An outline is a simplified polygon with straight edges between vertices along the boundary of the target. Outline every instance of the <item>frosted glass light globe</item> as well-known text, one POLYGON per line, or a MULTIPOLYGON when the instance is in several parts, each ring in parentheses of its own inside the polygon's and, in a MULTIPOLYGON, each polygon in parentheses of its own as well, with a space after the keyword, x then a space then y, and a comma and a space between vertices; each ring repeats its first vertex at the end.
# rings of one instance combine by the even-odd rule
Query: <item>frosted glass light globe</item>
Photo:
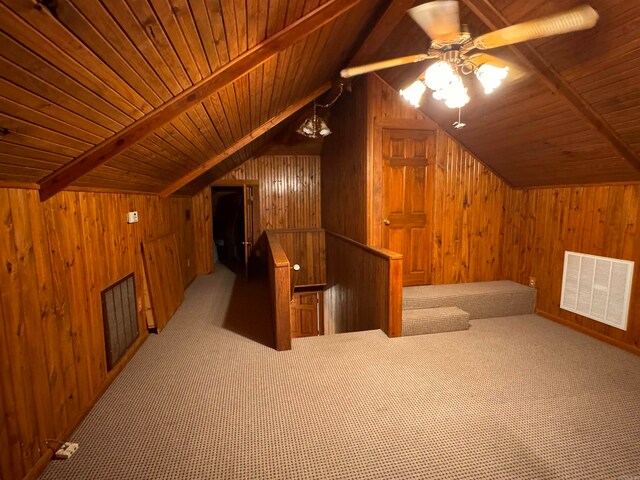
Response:
POLYGON ((426 87, 423 82, 417 80, 406 89, 401 89, 399 93, 412 105, 417 108, 419 106, 420 100, 426 89, 426 87))
POLYGON ((485 94, 489 94, 499 87, 502 82, 507 76, 509 69, 507 66, 501 68, 485 63, 480 66, 476 71, 476 76, 484 88, 485 94))
POLYGON ((470 99, 467 92, 467 89, 464 85, 460 76, 455 75, 448 87, 445 89, 444 96, 445 105, 449 108, 460 108, 468 103, 470 99))
POLYGON ((431 65, 425 72, 425 82, 426 86, 435 91, 445 88, 453 79, 456 76, 451 66, 446 62, 440 61, 431 65))

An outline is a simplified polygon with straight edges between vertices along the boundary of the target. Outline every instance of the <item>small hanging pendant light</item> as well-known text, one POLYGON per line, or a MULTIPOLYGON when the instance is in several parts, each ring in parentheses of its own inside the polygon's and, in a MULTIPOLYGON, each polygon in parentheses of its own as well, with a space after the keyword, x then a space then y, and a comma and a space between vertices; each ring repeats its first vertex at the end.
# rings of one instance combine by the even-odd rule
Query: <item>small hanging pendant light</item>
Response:
POLYGON ((336 97, 328 104, 318 104, 314 99, 313 110, 313 115, 305 120, 304 121, 297 130, 299 134, 309 138, 318 138, 325 137, 331 134, 332 132, 324 120, 317 115, 317 107, 325 108, 329 108, 336 102, 343 92, 343 84, 340 82, 340 89, 336 97))
POLYGON ((314 100, 313 115, 305 120, 298 129, 297 132, 298 133, 309 138, 313 138, 326 137, 332 133, 324 120, 317 115, 316 109, 318 105, 314 100))

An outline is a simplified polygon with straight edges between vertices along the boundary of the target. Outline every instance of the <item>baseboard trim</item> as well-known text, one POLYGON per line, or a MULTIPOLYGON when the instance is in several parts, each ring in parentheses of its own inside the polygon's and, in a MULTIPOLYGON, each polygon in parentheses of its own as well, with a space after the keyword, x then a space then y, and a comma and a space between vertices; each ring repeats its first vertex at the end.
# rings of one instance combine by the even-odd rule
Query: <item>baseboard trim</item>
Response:
POLYGON ((535 313, 547 319, 563 325, 587 335, 609 344, 625 350, 633 354, 640 356, 640 348, 625 343, 615 339, 613 339, 602 334, 591 330, 569 321, 558 316, 538 309, 537 308, 535 313))
MULTIPOLYGON (((130 348, 107 375, 105 381, 98 391, 95 397, 89 406, 83 410, 77 419, 71 423, 58 440, 63 441, 67 439, 86 417, 97 402, 143 344, 149 336, 145 330, 145 333, 140 335, 130 348)), ((54 453, 54 449, 47 449, 47 450, 27 473, 23 480, 36 480, 43 473, 54 453)))

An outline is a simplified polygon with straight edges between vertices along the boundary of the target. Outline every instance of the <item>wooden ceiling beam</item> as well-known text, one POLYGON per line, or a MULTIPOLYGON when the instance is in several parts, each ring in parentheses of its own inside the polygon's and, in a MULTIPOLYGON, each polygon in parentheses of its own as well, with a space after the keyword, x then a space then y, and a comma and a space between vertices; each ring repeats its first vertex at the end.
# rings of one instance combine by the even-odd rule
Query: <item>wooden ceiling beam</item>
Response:
MULTIPOLYGON (((540 53, 527 43, 522 43, 509 46, 521 64, 529 67, 553 93, 566 100, 573 110, 582 118, 613 148, 615 152, 623 158, 635 169, 640 171, 640 160, 630 147, 615 131, 549 63, 540 53)), ((490 0, 462 0, 483 23, 492 30, 508 27, 512 24, 495 7, 490 0)))
POLYGON ((174 193, 208 171, 215 166, 223 161, 231 155, 235 153, 269 131, 276 126, 289 118, 298 111, 331 88, 331 84, 327 83, 299 101, 289 106, 279 114, 271 118, 224 150, 206 161, 197 168, 182 177, 170 185, 159 193, 160 198, 165 198, 174 193))
POLYGON ((221 89, 247 74, 277 54, 333 20, 363 0, 328 0, 328 1, 277 33, 226 64, 212 74, 122 130, 50 174, 39 182, 41 202, 48 199, 91 171, 147 136, 151 133, 221 89))
POLYGON ((392 0, 388 7, 382 15, 350 61, 349 67, 361 65, 370 61, 396 27, 397 27, 409 8, 413 7, 415 0, 392 0))

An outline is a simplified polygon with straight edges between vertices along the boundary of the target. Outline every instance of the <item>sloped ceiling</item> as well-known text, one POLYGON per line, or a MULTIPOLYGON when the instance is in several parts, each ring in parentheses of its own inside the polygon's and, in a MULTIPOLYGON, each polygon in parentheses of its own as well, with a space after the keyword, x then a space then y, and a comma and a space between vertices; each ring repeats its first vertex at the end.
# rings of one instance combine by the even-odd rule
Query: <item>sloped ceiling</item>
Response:
MULTIPOLYGON (((465 83, 469 86, 471 101, 461 112, 465 128, 457 130, 451 127, 459 114, 425 94, 420 108, 512 185, 520 187, 571 184, 640 181, 640 96, 635 75, 639 72, 640 60, 637 55, 640 42, 637 30, 640 25, 640 2, 596 0, 588 2, 599 12, 600 18, 595 28, 527 43, 517 49, 506 47, 491 52, 519 65, 526 74, 522 79, 502 86, 491 95, 484 95, 475 78, 465 77, 465 83), (522 56, 533 58, 538 53, 553 75, 547 76, 528 65, 522 56), (567 86, 585 106, 581 111, 563 93, 552 87, 559 82, 567 86), (606 133, 609 129, 622 145, 613 144, 606 133), (603 122, 594 124, 593 117, 603 122), (620 153, 626 150, 627 158, 620 153)), ((493 29, 470 10, 469 5, 475 5, 485 17, 491 19, 497 16, 512 24, 570 8, 584 2, 569 0, 551 2, 516 0, 469 0, 460 2, 462 22, 467 24, 471 33, 476 36, 493 29)), ((386 43, 386 47, 379 52, 381 59, 415 53, 428 44, 428 38, 409 18, 405 18, 386 43)), ((398 90, 407 85, 424 69, 424 64, 381 71, 381 77, 398 90)))
MULTIPOLYGON (((345 66, 384 11, 399 0, 249 0, 240 2, 232 0, 60 0, 56 1, 0 0, 0 182, 6 185, 51 184, 47 179, 110 143, 98 165, 72 181, 73 186, 161 193, 224 152, 234 152, 198 178, 180 186, 179 193, 191 193, 281 139, 298 121, 293 108, 336 77, 339 69, 345 66), (209 82, 210 92, 182 109, 171 110, 199 85, 214 80, 268 42, 277 50, 229 81, 209 82), (275 40, 302 19, 313 23, 325 8, 343 9, 284 45, 275 40), (291 112, 290 122, 282 121, 269 130, 263 127, 283 112, 291 112), (256 139, 238 149, 231 148, 257 131, 256 139), (136 138, 126 137, 132 131, 143 134, 136 138), (152 118, 164 118, 161 123, 146 122, 152 118)), ((472 102, 461 111, 466 127, 457 131, 450 127, 457 113, 426 97, 421 108, 513 186, 525 186, 640 181, 640 96, 635 78, 640 66, 636 53, 640 46, 640 3, 617 0, 591 0, 601 17, 595 29, 528 43, 525 50, 505 48, 495 53, 521 63, 526 76, 486 97, 469 77, 472 102), (536 54, 556 77, 546 75, 521 58, 536 54), (563 94, 567 88, 576 96, 572 101, 563 94), (567 87, 553 89, 554 81, 567 87)), ((579 1, 467 0, 460 2, 463 21, 475 35, 491 30, 494 22, 514 23, 578 5, 579 1)), ((429 39, 406 15, 368 62, 425 51, 429 39)), ((413 80, 425 64, 380 71, 381 77, 397 90, 413 80)))
MULTIPOLYGON (((176 99, 191 100, 183 95, 252 52, 268 43, 276 54, 266 56, 233 81, 211 85, 214 93, 174 115, 123 150, 115 143, 105 162, 76 179, 71 185, 133 191, 159 192, 202 165, 336 77, 337 71, 343 66, 377 18, 384 1, 322 0, 249 0, 145 0, 131 1, 65 0, 38 3, 31 0, 2 0, 0 7, 0 71, 0 126, 5 134, 0 139, 0 181, 34 183, 44 181, 55 172, 120 135, 126 135, 147 119, 173 108, 176 99), (307 24, 321 26, 301 32, 291 43, 279 39, 300 19, 310 19, 307 24), (339 11, 331 17, 326 11, 339 11)), ((233 154, 237 158, 248 158, 258 146, 250 145, 233 154)))

